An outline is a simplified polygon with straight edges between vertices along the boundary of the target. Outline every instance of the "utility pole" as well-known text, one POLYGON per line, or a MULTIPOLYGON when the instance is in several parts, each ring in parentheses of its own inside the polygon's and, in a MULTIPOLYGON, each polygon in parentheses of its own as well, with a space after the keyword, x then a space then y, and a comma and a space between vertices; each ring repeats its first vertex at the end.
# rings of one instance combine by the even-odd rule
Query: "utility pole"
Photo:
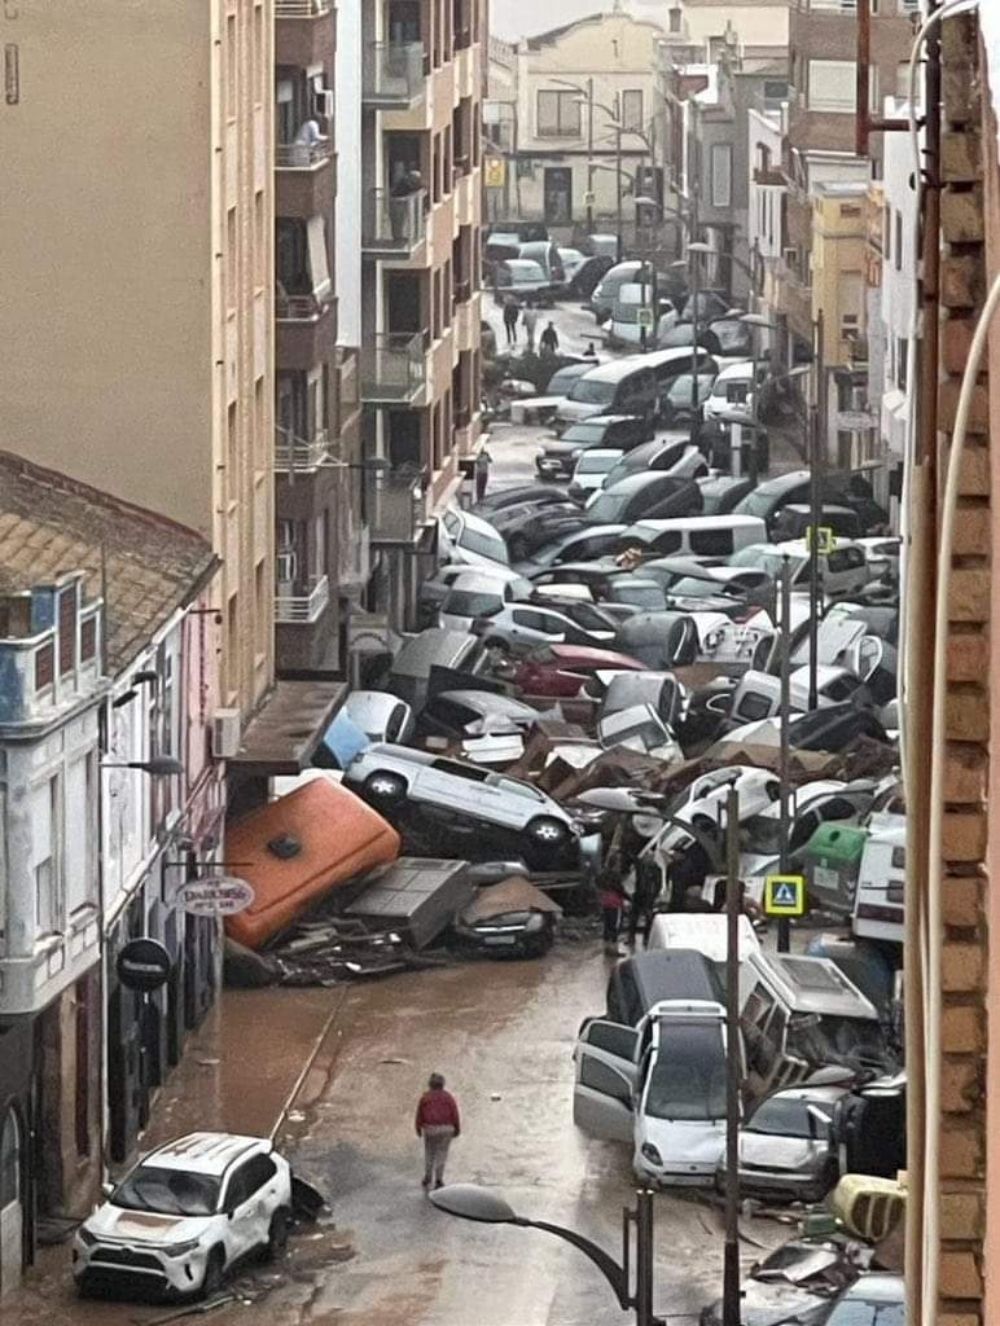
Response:
POLYGON ((638 1190, 634 1217, 636 1228, 636 1280, 634 1305, 636 1326, 657 1326, 653 1313, 654 1243, 653 1191, 647 1188, 638 1190))
POLYGON ((587 206, 586 212, 588 234, 593 234, 594 216, 594 112, 595 108, 594 99, 594 80, 591 76, 587 83, 588 121, 587 206))
POLYGON ((739 923, 742 903, 739 874, 739 797, 735 789, 730 789, 727 800, 727 879, 726 902, 727 932, 726 999, 727 1110, 724 1273, 722 1326, 740 1326, 741 1314, 739 1247, 739 1147, 741 1062, 740 1057, 739 1004, 739 923))
MULTIPOLYGON (((787 873, 789 866, 790 808, 789 766, 790 680, 791 630, 790 622, 791 604, 791 570, 790 559, 786 554, 782 560, 780 632, 781 655, 780 678, 780 737, 779 760, 780 792, 780 872, 787 873)), ((790 923, 788 917, 780 917, 778 923, 777 948, 779 952, 788 952, 790 947, 790 923)))
MULTIPOLYGON (((698 418, 698 386, 699 346, 698 340, 699 326, 700 258, 699 252, 691 252, 689 266, 692 314, 691 407, 690 441, 695 444, 699 431, 698 418)), ((691 235, 695 236, 697 232, 693 230, 691 235)))
POLYGON ((750 387, 751 395, 751 442, 748 459, 748 478, 756 486, 758 479, 758 449, 759 403, 758 371, 759 363, 759 328, 753 327, 751 331, 752 341, 752 374, 750 387))
POLYGON ((613 103, 615 114, 617 203, 617 260, 619 264, 623 261, 623 170, 622 147, 621 96, 617 92, 613 103))
POLYGON ((815 324, 814 362, 815 374, 814 402, 810 412, 810 526, 811 534, 809 551, 810 619, 809 695, 808 701, 810 712, 818 705, 818 628, 821 604, 819 530, 821 515, 822 493, 821 489, 822 453, 826 427, 825 417, 824 319, 820 309, 815 324))

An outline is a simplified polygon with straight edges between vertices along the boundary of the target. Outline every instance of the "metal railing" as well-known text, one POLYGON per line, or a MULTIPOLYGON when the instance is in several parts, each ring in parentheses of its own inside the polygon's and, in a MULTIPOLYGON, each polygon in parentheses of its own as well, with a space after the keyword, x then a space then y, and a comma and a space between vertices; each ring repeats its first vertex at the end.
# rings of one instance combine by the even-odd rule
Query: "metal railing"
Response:
POLYGON ((365 48, 363 64, 363 99, 366 103, 386 107, 409 107, 423 97, 425 88, 424 61, 424 48, 422 42, 410 43, 369 43, 365 48))
POLYGON ((318 296, 314 293, 307 294, 277 294, 275 301, 275 318, 280 321, 307 322, 316 321, 330 305, 330 296, 318 296))
POLYGON ((401 196, 394 196, 388 190, 377 188, 369 191, 365 198, 362 232, 363 247, 389 253, 410 254, 423 242, 425 237, 425 212, 426 190, 420 190, 401 196))
POLYGON ((275 0, 274 12, 276 18, 310 18, 330 14, 331 0, 275 0))
POLYGON ((333 152, 333 143, 328 139, 315 143, 306 143, 276 144, 274 159, 276 169, 310 169, 331 159, 333 152))
POLYGON ((304 593, 277 593, 275 597, 275 620, 280 623, 288 624, 293 623, 301 624, 314 622, 322 615, 329 603, 329 581, 327 575, 312 577, 305 583, 312 587, 304 593))
POLYGON ((362 399, 368 402, 409 402, 422 391, 426 383, 425 332, 387 333, 376 335, 371 342, 362 347, 361 362, 362 399))
POLYGON ((371 472, 366 475, 365 492, 365 515, 370 531, 371 542, 375 544, 398 543, 413 543, 427 520, 427 497, 424 491, 422 474, 418 471, 412 472, 384 470, 371 472))
POLYGON ((311 470, 322 464, 329 454, 329 437, 326 429, 316 429, 311 438, 303 438, 286 429, 276 425, 275 430, 275 449, 274 466, 277 471, 311 470))

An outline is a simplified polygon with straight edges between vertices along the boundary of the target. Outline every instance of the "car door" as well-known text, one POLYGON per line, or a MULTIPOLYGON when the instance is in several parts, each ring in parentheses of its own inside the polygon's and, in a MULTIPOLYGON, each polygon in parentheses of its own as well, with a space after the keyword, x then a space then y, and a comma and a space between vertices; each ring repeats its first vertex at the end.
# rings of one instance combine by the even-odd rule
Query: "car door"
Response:
POLYGON ((226 1238, 227 1248, 227 1261, 231 1262, 246 1255, 266 1241, 270 1216, 277 1202, 277 1167, 269 1156, 257 1155, 235 1167, 229 1179, 224 1200, 224 1208, 227 1218, 226 1238))
POLYGON ((512 642, 532 645, 540 643, 562 643, 565 639, 565 631, 560 630, 560 623, 557 617, 538 609, 515 607, 509 611, 510 624, 506 633, 512 642))
POLYGON ((573 1100, 573 1119, 576 1126, 589 1135, 604 1140, 632 1143, 634 1139, 634 1093, 632 1083, 623 1071, 589 1048, 582 1046, 579 1050, 573 1100))
POLYGON ((573 1053, 576 1063, 585 1051, 620 1071, 634 1087, 637 1070, 636 1065, 640 1047, 641 1033, 636 1027, 608 1019, 595 1018, 590 1020, 581 1031, 573 1053))

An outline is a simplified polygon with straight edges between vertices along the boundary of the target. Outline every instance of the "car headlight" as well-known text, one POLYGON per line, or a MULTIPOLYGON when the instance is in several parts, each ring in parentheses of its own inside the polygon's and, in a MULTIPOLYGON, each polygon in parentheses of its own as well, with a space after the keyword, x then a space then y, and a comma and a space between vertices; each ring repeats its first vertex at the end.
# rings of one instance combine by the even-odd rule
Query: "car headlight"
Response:
POLYGON ((663 1164, 662 1158, 656 1146, 650 1143, 646 1142, 641 1145, 641 1153, 644 1158, 648 1160, 654 1165, 661 1168, 663 1164))
POLYGON ((536 933, 544 928, 544 918, 541 913, 532 913, 526 922, 524 928, 527 933, 536 933))
POLYGON ((199 1239, 195 1239, 167 1246, 162 1249, 164 1255, 171 1258, 183 1256, 198 1249, 200 1245, 199 1239))
POLYGON ((82 1244, 87 1247, 94 1247, 100 1240, 86 1228, 86 1226, 81 1225, 78 1229, 77 1234, 82 1244))
POLYGON ((722 630, 712 630, 705 635, 704 647, 709 650, 717 648, 722 641, 723 635, 722 630))

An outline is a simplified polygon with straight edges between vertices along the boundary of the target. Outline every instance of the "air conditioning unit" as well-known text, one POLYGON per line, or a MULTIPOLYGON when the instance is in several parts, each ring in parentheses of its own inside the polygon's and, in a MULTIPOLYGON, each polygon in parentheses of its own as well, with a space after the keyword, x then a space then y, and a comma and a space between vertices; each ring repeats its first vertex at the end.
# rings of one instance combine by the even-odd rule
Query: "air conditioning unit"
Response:
POLYGON ((295 552, 284 552, 276 554, 276 578, 278 585, 289 584, 294 582, 297 572, 297 558, 295 552))
POLYGON ((234 758, 239 749, 241 728, 241 711, 237 708, 221 708, 215 711, 212 730, 212 752, 214 757, 220 760, 234 758))
POLYGON ((329 120, 333 118, 335 109, 334 91, 322 88, 315 90, 315 106, 317 114, 329 120))

